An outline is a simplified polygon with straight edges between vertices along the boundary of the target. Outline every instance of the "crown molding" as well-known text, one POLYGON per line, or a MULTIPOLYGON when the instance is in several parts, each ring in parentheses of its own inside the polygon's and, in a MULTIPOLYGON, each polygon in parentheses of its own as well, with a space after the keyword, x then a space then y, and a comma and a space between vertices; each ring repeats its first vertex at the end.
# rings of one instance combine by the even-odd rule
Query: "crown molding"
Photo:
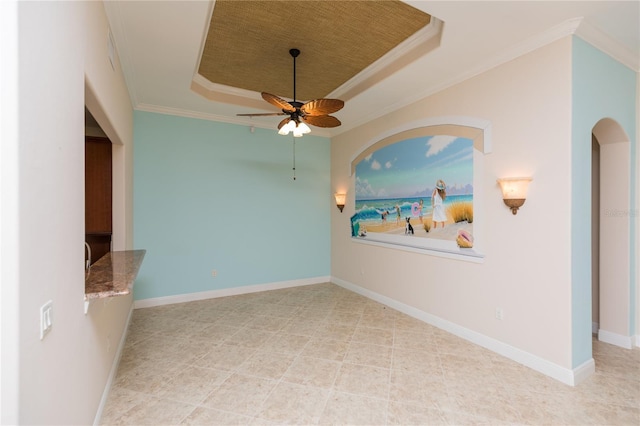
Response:
POLYGON ((579 25, 575 34, 586 42, 610 56, 614 59, 636 72, 640 72, 640 55, 627 48, 616 41, 608 35, 596 27, 585 21, 579 25))
POLYGON ((410 96, 404 98, 400 101, 389 105, 376 111, 376 113, 350 123, 348 126, 343 126, 336 135, 363 125, 390 113, 419 101, 448 88, 456 85, 510 61, 575 33, 583 19, 581 17, 568 20, 543 32, 529 38, 511 47, 497 53, 478 65, 465 71, 453 76, 439 84, 428 86, 410 96))
POLYGON ((112 41, 116 51, 120 58, 121 68, 129 94, 130 100, 133 108, 135 109, 139 102, 135 84, 136 80, 136 75, 134 67, 128 47, 129 45, 129 39, 123 24, 124 19, 120 11, 120 2, 116 1, 105 1, 103 4, 107 17, 108 25, 113 36, 112 41), (121 40, 122 44, 118 44, 117 40, 121 40))
MULTIPOLYGON (((271 123, 267 123, 253 120, 249 117, 242 117, 226 116, 183 109, 142 103, 137 105, 134 109, 138 111, 149 112, 188 118, 219 122, 238 125, 258 128, 262 128, 270 130, 277 130, 275 125, 271 123)), ((313 127, 311 135, 323 137, 331 137, 331 133, 325 129, 313 127)))

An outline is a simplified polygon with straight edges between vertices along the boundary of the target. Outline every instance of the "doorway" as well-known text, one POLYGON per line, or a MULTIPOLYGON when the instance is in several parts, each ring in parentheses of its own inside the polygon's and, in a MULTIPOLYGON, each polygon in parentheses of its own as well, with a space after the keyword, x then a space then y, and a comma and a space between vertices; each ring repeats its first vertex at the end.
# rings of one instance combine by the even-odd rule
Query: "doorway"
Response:
POLYGON ((631 208, 630 204, 631 180, 630 140, 622 128, 615 120, 603 118, 592 128, 592 182, 597 180, 597 184, 592 184, 592 211, 598 209, 592 217, 592 295, 593 328, 597 327, 598 340, 631 349, 633 340, 631 322, 632 306, 631 293, 631 208))

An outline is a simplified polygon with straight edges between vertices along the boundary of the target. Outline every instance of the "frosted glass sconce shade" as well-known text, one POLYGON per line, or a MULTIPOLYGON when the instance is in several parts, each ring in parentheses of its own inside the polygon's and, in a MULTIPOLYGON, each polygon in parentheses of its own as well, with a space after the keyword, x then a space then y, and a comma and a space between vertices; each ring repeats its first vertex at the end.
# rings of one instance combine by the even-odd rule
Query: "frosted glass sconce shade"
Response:
POLYGON ((336 204, 340 211, 342 212, 345 205, 346 195, 347 194, 336 193, 335 196, 336 204))
POLYGON ((525 203, 528 186, 532 179, 528 177, 522 177, 520 178, 502 178, 497 180, 501 188, 504 202, 511 210, 513 215, 517 214, 518 209, 525 203))

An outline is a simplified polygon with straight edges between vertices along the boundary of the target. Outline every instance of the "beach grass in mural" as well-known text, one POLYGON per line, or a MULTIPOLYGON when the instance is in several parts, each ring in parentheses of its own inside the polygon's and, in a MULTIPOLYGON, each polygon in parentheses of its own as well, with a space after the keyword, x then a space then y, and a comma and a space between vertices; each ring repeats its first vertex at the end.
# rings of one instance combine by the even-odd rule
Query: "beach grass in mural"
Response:
POLYGON ((379 235, 396 235, 414 239, 416 238, 455 241, 461 229, 473 236, 473 140, 465 138, 445 135, 437 135, 404 139, 376 150, 361 160, 355 167, 355 214, 352 218, 353 236, 370 238, 379 235), (435 190, 440 180, 446 185, 444 192, 435 190))

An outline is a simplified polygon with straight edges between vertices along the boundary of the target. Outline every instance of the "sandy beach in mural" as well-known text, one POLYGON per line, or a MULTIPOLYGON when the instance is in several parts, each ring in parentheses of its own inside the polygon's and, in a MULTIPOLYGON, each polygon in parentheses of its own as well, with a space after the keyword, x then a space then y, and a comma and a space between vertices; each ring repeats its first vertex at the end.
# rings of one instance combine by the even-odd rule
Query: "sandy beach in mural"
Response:
MULTIPOLYGON (((450 218, 446 223, 444 228, 440 226, 434 229, 431 220, 425 218, 422 224, 418 218, 412 218, 410 221, 414 230, 414 237, 432 238, 455 241, 459 229, 463 229, 473 235, 473 225, 465 221, 456 223, 450 218), (428 234, 424 228, 424 223, 427 223, 430 227, 428 234)), ((364 226, 368 232, 382 233, 396 235, 404 235, 405 231, 405 227, 404 222, 397 224, 395 219, 389 220, 385 223, 380 222, 376 223, 367 222, 361 223, 361 227, 364 226)))

